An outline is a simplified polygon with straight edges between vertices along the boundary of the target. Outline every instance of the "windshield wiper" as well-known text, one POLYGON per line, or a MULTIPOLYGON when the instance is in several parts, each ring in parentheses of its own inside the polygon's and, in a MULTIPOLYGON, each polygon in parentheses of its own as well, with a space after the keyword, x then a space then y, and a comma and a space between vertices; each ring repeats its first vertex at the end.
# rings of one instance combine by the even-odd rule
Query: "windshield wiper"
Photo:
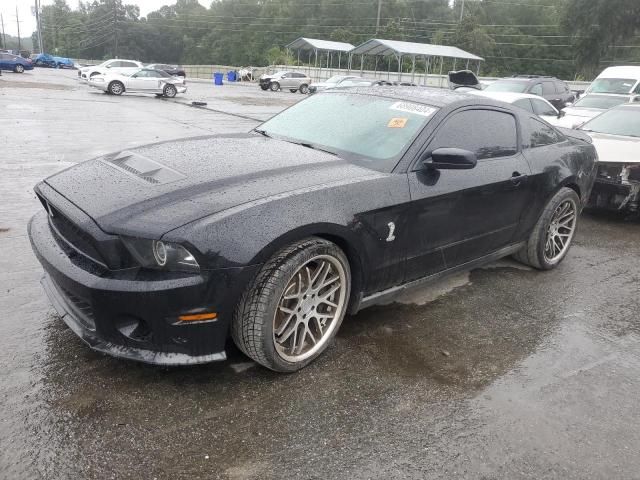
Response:
POLYGON ((292 142, 307 148, 324 152, 332 155, 337 156, 337 153, 334 152, 323 148, 313 144, 306 142, 292 142))

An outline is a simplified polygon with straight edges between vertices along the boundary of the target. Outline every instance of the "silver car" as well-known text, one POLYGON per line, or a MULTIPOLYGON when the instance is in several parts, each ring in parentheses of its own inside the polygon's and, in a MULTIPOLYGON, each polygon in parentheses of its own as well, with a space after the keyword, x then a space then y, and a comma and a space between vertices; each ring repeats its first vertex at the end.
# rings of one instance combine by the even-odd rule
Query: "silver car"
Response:
POLYGON ((270 75, 266 74, 262 75, 259 80, 260 89, 274 91, 289 89, 292 93, 299 92, 305 95, 308 91, 308 88, 311 82, 311 78, 301 72, 281 71, 270 75))
POLYGON ((95 75, 88 80, 88 84, 93 87, 114 95, 120 95, 126 92, 153 93, 157 96, 162 96, 173 98, 178 93, 185 93, 187 89, 185 82, 184 77, 180 77, 172 76, 163 71, 153 69, 143 68, 128 74, 110 73, 102 75, 95 75))

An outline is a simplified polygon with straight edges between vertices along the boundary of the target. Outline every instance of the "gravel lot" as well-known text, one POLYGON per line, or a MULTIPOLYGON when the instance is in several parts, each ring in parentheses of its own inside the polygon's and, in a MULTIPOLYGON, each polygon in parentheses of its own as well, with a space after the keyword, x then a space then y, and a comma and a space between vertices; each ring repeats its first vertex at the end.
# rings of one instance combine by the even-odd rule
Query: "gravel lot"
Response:
POLYGON ((368 309, 346 319, 333 347, 315 363, 295 375, 277 375, 257 366, 232 348, 227 363, 188 368, 163 369, 114 359, 90 351, 55 315, 38 283, 42 271, 30 249, 25 223, 40 207, 31 189, 37 181, 67 166, 101 154, 154 141, 232 131, 244 131, 302 98, 301 94, 262 92, 255 86, 223 86, 189 82, 189 93, 173 102, 142 95, 109 96, 79 84, 72 71, 38 70, 20 75, 5 72, 0 79, 0 307, 0 478, 13 479, 190 479, 351 478, 621 479, 640 478, 640 315, 640 223, 611 216, 583 215, 573 250, 557 271, 541 273, 507 260, 405 295, 397 303, 368 309), (193 100, 208 102, 206 109, 187 106, 193 100))

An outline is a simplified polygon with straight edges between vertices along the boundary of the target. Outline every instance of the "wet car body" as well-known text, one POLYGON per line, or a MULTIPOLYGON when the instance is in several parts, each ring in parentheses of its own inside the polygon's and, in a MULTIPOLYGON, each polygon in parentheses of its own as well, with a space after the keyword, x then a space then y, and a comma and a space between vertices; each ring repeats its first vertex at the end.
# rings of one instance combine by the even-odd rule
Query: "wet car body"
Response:
POLYGON ((585 134, 570 131, 567 137, 523 110, 487 99, 429 89, 376 87, 323 93, 306 100, 328 95, 370 96, 423 107, 436 112, 393 165, 366 164, 314 148, 256 134, 220 135, 160 143, 115 153, 84 163, 50 177, 35 187, 44 208, 30 221, 29 232, 34 250, 45 270, 44 287, 67 324, 93 348, 118 356, 159 364, 190 364, 224 359, 232 316, 245 289, 268 259, 283 246, 311 236, 331 240, 346 253, 353 272, 349 309, 351 313, 394 296, 410 286, 518 252, 548 199, 565 186, 575 190, 585 202, 593 184, 596 155, 585 134), (500 146, 488 146, 486 154, 499 156, 478 162, 473 171, 439 170, 421 164, 438 138, 454 143, 459 136, 444 129, 453 117, 502 114, 515 123, 513 151, 504 152, 500 146), (152 239, 183 246, 198 260, 198 273, 152 271, 144 268, 123 242, 132 238, 152 239), (215 318, 195 322, 179 320, 184 316, 216 311, 215 318))

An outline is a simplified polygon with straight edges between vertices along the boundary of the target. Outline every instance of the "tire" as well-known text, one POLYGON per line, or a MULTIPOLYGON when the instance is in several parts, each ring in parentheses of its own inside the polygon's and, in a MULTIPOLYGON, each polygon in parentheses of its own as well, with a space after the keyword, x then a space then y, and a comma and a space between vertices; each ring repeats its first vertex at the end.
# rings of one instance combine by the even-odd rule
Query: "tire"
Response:
POLYGON ((274 92, 280 90, 280 84, 277 82, 271 82, 270 85, 270 90, 274 92))
POLYGON ((165 85, 165 86, 163 90, 163 95, 168 98, 173 98, 177 95, 177 90, 175 86, 171 84, 165 85))
POLYGON ((323 239, 312 237, 294 243, 278 251, 264 265, 243 294, 234 313, 231 330, 232 338, 241 351, 261 365, 278 372, 294 372, 309 364, 325 350, 334 338, 347 311, 351 284, 350 264, 344 253, 337 245, 323 239), (301 349, 296 353, 296 345, 301 349))
POLYGON ((301 85, 300 85, 299 89, 298 89, 301 94, 307 94, 308 92, 308 85, 304 84, 303 84, 301 85))
POLYGON ((113 94, 114 95, 121 95, 125 90, 124 86, 121 82, 117 81, 113 81, 109 84, 108 89, 109 93, 113 94))
POLYGON ((19 64, 17 64, 16 66, 15 64, 14 71, 16 73, 23 73, 24 71, 25 70, 23 65, 19 64))
POLYGON ((581 210, 580 199, 576 192, 570 188, 563 187, 549 200, 528 239, 525 246, 514 255, 515 260, 540 270, 550 270, 559 265, 569 250, 576 231, 578 216, 581 210), (568 205, 573 216, 569 218, 570 210, 563 213, 563 208, 568 205))
POLYGON ((295 93, 299 90, 295 89, 290 89, 291 94, 292 93, 295 93))
POLYGON ((269 86, 267 85, 262 85, 261 83, 260 88, 264 91, 265 91, 269 89, 269 86))

